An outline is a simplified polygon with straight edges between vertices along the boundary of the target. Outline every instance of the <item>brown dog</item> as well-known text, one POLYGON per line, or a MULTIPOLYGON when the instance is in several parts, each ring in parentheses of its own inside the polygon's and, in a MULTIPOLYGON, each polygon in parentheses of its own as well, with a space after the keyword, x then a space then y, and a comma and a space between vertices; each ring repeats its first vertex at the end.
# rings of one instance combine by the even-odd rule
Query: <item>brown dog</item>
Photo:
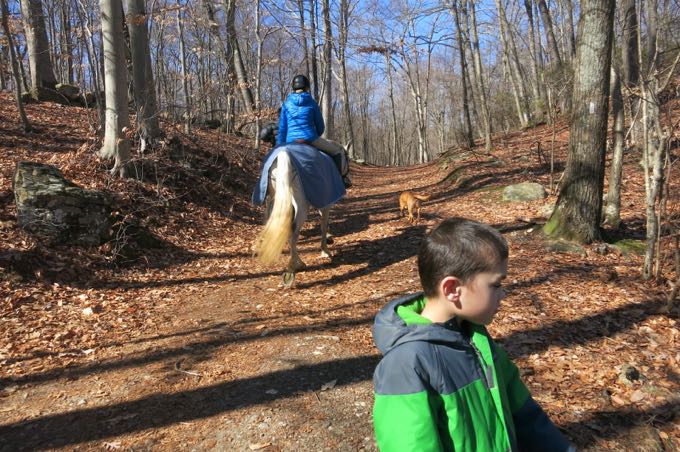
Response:
POLYGON ((412 223, 418 223, 420 216, 420 207, 421 201, 426 201, 430 199, 432 195, 424 195, 418 194, 410 191, 406 191, 401 193, 399 199, 400 215, 404 215, 404 210, 407 209, 408 211, 408 221, 412 223), (416 214, 416 218, 414 218, 413 213, 415 209, 416 214))

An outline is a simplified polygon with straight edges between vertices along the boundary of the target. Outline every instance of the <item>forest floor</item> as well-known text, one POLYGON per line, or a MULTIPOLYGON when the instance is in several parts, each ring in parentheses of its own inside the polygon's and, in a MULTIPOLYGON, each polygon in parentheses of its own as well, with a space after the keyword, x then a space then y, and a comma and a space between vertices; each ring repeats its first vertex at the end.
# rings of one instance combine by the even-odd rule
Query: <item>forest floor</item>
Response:
MULTIPOLYGON (((502 230, 511 245, 508 295, 490 330, 518 364, 524 381, 554 421, 583 450, 680 451, 680 329, 677 309, 666 310, 667 282, 651 283, 639 279, 642 258, 629 247, 595 244, 577 247, 549 241, 540 233, 546 210, 556 199, 554 189, 545 200, 516 203, 502 201, 502 187, 527 180, 550 186, 549 152, 555 131, 556 183, 565 162, 569 128, 562 122, 495 137, 494 154, 452 151, 430 164, 396 169, 352 164, 354 186, 331 213, 332 260, 320 257, 318 216, 313 214, 302 235, 301 256, 308 266, 288 291, 281 286, 283 259, 277 268, 263 268, 251 257, 253 241, 260 227, 261 211, 248 202, 264 152, 250 151, 246 140, 198 129, 188 137, 166 123, 165 131, 180 138, 184 151, 172 158, 163 150, 136 160, 144 172, 139 180, 112 179, 94 154, 93 111, 50 104, 29 104, 26 110, 39 131, 23 134, 10 96, 0 92, 0 450, 108 450, 351 451, 376 449, 372 429, 372 373, 380 357, 370 335, 375 312, 395 297, 419 290, 415 257, 422 235, 443 219, 456 214, 487 222, 502 230), (115 193, 118 212, 152 231, 160 243, 153 249, 140 248, 122 236, 96 249, 50 244, 17 228, 12 180, 15 164, 23 159, 53 164, 78 185, 115 193), (412 226, 398 215, 398 194, 406 188, 434 195, 424 204, 421 223, 412 226)), ((622 229, 608 232, 611 239, 639 243, 644 237, 644 184, 638 153, 625 154, 622 229)), ((667 217, 678 219, 679 169, 674 163, 667 217)), ((665 278, 674 279, 671 244, 664 242, 662 249, 665 278)), ((672 101, 676 119, 680 112, 677 99, 672 101)))

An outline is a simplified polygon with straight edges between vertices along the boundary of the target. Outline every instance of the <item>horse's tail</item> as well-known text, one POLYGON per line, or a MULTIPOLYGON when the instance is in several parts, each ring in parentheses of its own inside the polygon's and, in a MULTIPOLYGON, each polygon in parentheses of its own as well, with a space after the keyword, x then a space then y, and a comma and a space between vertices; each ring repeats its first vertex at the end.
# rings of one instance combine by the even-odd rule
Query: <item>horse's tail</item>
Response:
POLYGON ((276 161, 276 178, 274 200, 271 212, 257 241, 256 253, 261 263, 268 265, 274 263, 281 253, 291 234, 293 215, 292 175, 290 157, 286 151, 281 151, 278 155, 276 161))

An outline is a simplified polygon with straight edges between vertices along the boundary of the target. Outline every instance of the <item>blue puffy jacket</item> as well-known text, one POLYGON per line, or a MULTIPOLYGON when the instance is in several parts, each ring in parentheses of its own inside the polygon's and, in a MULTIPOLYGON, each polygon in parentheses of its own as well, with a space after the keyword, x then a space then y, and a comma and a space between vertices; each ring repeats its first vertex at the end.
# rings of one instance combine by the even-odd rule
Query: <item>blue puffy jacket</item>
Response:
POLYGON ((277 145, 285 144, 300 140, 310 143, 318 138, 323 134, 325 127, 323 119, 318 105, 308 92, 302 92, 300 93, 291 93, 287 98, 282 107, 280 115, 279 128, 277 139, 277 145))

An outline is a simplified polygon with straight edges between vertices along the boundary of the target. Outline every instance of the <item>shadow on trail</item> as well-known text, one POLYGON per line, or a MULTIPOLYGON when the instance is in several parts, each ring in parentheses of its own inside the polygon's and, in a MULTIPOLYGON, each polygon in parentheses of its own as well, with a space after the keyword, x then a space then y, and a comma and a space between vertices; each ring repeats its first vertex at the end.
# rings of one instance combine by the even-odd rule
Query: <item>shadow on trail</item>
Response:
MULTIPOLYGON (((575 444, 581 448, 591 446, 604 439, 620 438, 628 441, 627 447, 633 448, 642 444, 630 444, 637 439, 630 437, 629 432, 638 426, 653 427, 658 428, 667 425, 674 425, 680 417, 680 401, 676 400, 664 403, 660 405, 643 410, 621 408, 620 410, 605 410, 592 413, 586 419, 560 426, 573 438, 580 438, 575 444)), ((653 449, 657 450, 667 450, 665 449, 653 449)))
POLYGON ((226 382, 171 394, 155 394, 137 400, 106 406, 44 416, 39 418, 0 426, 0 436, 3 440, 3 450, 30 450, 61 447, 118 436, 151 428, 156 428, 213 416, 244 407, 268 403, 274 400, 292 397, 302 392, 320 390, 320 383, 333 376, 337 382, 334 390, 339 390, 345 385, 369 379, 379 359, 378 355, 371 355, 300 366, 290 370, 284 370, 234 381, 226 382), (267 393, 273 386, 279 393, 272 395, 267 393))
POLYGON ((369 274, 386 267, 409 258, 417 254, 422 239, 427 228, 423 225, 418 226, 406 227, 399 231, 399 235, 386 237, 374 240, 363 240, 354 242, 337 251, 331 263, 322 268, 336 268, 343 265, 365 265, 343 274, 334 271, 332 277, 327 280, 317 281, 306 283, 297 283, 296 288, 307 288, 330 283, 337 284, 351 280, 355 278, 369 274))
MULTIPOLYGON (((155 394, 136 400, 113 405, 44 416, 39 418, 0 426, 0 436, 4 441, 3 450, 29 450, 61 447, 118 436, 151 428, 155 428, 217 415, 241 408, 267 403, 318 389, 320 381, 326 381, 330 375, 337 379, 336 389, 355 382, 368 381, 380 357, 371 355, 300 366, 294 368, 171 394, 155 394), (277 388, 278 394, 267 394, 266 389, 277 388)), ((680 401, 672 401, 646 411, 626 410, 596 412, 584 420, 563 426, 567 432, 579 438, 578 445, 584 447, 604 438, 614 438, 638 425, 653 424, 657 426, 671 424, 680 416, 680 401)), ((579 344, 624 330, 651 315, 662 302, 653 302, 646 305, 631 305, 571 322, 560 322, 522 334, 533 336, 540 334, 562 339, 555 342, 571 345, 579 344), (604 321, 607 316, 615 329, 596 328, 598 323, 604 321)), ((517 345, 519 354, 529 354, 545 349, 551 341, 535 342, 527 345, 517 333, 506 338, 504 342, 517 345)), ((288 334, 310 331, 308 326, 283 330, 273 334, 288 334)), ((136 364, 128 361, 127 365, 143 364, 162 357, 158 354, 142 357, 136 364)), ((364 324, 372 321, 372 316, 338 324, 364 324)), ((222 339, 213 344, 209 342, 199 345, 204 347, 221 345, 229 341, 222 339)), ((179 354, 177 349, 163 354, 162 358, 186 353, 186 348, 179 354)), ((122 367, 120 363, 112 363, 116 367, 122 367)), ((81 367, 81 371, 94 370, 81 367)), ((95 371, 108 370, 101 367, 95 371)))
POLYGON ((526 356, 543 351, 550 345, 559 345, 566 347, 584 344, 627 331, 634 326, 655 315, 664 315, 659 311, 667 304, 664 299, 646 301, 642 304, 638 303, 632 303, 607 311, 598 313, 575 320, 562 320, 537 328, 516 332, 504 337, 496 338, 497 342, 502 345, 512 357, 526 356))
MULTIPOLYGON (((0 388, 11 385, 34 384, 44 383, 62 378, 73 379, 123 369, 136 367, 178 358, 188 354, 207 353, 206 349, 214 349, 233 344, 242 344, 262 339, 262 331, 258 330, 248 333, 244 333, 233 327, 225 327, 220 330, 212 329, 211 333, 218 336, 204 338, 169 348, 164 348, 153 346, 149 348, 154 350, 150 353, 141 353, 121 359, 52 369, 44 372, 18 376, 0 378, 0 388)), ((344 327, 354 327, 372 324, 374 312, 367 316, 351 319, 333 319, 323 320, 317 323, 299 325, 268 331, 267 337, 286 336, 304 333, 323 332, 333 328, 344 327)))

